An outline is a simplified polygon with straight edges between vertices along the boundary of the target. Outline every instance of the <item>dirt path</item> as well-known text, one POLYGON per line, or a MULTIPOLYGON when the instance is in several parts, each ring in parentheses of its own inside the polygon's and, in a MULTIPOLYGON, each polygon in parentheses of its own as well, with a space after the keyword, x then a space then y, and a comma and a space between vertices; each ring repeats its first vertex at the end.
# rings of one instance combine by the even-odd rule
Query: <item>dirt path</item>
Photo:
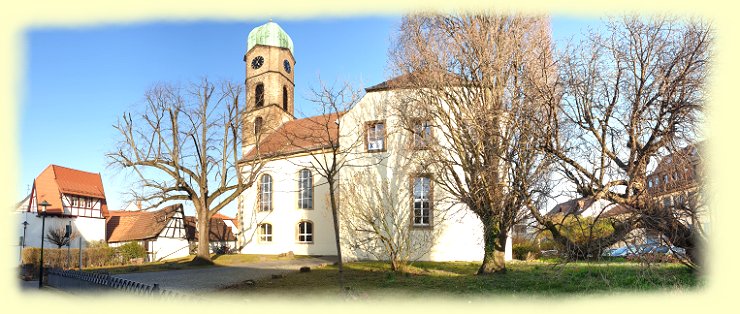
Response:
POLYGON ((212 292, 217 290, 221 287, 243 282, 250 279, 255 280, 267 278, 274 274, 281 274, 298 271, 300 267, 307 266, 312 268, 333 263, 337 260, 336 257, 313 257, 293 260, 260 262, 240 265, 177 270, 123 274, 118 274, 113 276, 148 284, 159 284, 160 288, 185 293, 191 293, 212 292))

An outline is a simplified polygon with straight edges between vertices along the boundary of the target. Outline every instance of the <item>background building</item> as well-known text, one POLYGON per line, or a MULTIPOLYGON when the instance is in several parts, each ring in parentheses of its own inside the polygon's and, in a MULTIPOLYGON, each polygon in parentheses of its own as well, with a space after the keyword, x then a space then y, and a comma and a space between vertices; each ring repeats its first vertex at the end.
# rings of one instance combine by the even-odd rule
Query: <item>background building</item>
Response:
MULTIPOLYGON (((73 231, 79 237, 71 242, 73 248, 79 247, 80 238, 83 243, 93 241, 105 241, 105 219, 108 215, 108 209, 102 181, 100 174, 82 171, 55 165, 49 165, 34 180, 29 196, 24 200, 24 204, 19 206, 19 221, 19 237, 24 235, 23 221, 27 223, 25 230, 25 239, 21 246, 40 247, 42 238, 41 231, 42 220, 38 213, 43 210, 39 204, 45 201, 50 204, 46 209, 45 229, 47 234, 53 228, 61 228, 71 222, 73 231)), ((55 246, 47 240, 43 245, 50 248, 55 246)))

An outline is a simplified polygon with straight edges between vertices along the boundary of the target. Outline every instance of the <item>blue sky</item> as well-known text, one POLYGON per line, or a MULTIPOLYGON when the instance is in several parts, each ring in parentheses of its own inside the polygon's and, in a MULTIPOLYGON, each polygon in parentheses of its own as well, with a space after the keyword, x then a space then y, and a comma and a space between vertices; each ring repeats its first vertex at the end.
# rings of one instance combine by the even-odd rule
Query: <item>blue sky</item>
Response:
MULTIPOLYGON (((204 21, 184 23, 158 22, 73 28, 29 28, 25 35, 26 59, 20 116, 20 178, 17 199, 24 197, 35 177, 50 163, 87 171, 101 173, 110 209, 119 209, 126 205, 123 193, 133 180, 126 173, 108 168, 105 153, 113 149, 119 136, 112 126, 124 112, 137 110, 147 89, 158 82, 190 82, 205 76, 212 80, 228 79, 237 82, 244 82, 245 66, 242 58, 246 48, 246 37, 251 29, 265 23, 268 19, 239 22, 204 21)), ((296 114, 313 111, 306 99, 320 76, 325 83, 350 81, 355 88, 363 88, 383 81, 389 72, 386 65, 388 48, 400 21, 400 16, 275 21, 292 37, 295 49, 296 114)), ((552 18, 553 37, 558 42, 577 35, 598 20, 556 17, 552 18)), ((235 208, 231 206, 222 213, 235 215, 235 208)))

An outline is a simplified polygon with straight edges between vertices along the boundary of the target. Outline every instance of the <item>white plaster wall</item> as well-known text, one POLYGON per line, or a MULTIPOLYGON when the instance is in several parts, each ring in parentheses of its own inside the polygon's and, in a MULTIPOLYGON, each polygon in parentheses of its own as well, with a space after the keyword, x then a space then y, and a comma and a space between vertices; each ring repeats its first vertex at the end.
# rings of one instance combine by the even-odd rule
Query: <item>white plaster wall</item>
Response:
POLYGON ((184 257, 189 255, 189 245, 188 241, 184 238, 175 238, 159 237, 154 241, 150 241, 150 249, 153 254, 153 260, 168 259, 172 259, 177 258, 184 257))
POLYGON ((272 211, 268 212, 257 211, 257 195, 260 179, 249 189, 240 196, 239 207, 243 221, 244 230, 237 235, 244 246, 240 252, 245 254, 278 254, 291 251, 297 255, 336 255, 332 216, 328 196, 328 186, 325 179, 320 176, 316 171, 312 170, 314 186, 313 198, 313 209, 298 209, 298 173, 300 169, 309 168, 313 160, 311 156, 302 156, 268 162, 263 168, 262 173, 271 174, 273 181, 272 211), (310 220, 313 224, 313 243, 307 244, 297 242, 297 224, 302 220, 310 220), (260 223, 272 223, 273 238, 272 242, 258 242, 257 225, 260 223))
MULTIPOLYGON (((79 217, 67 218, 48 216, 45 222, 45 228, 47 233, 50 228, 58 224, 66 225, 70 221, 72 221, 72 228, 78 232, 82 239, 84 248, 87 242, 105 240, 105 219, 101 218, 79 217)), ((17 215, 17 222, 18 230, 16 239, 23 235, 23 220, 29 223, 26 230, 26 246, 37 247, 41 247, 41 230, 42 218, 37 216, 32 213, 22 212, 17 215)), ((73 240, 71 244, 72 248, 79 248, 79 238, 73 240)), ((57 246, 45 240, 44 247, 54 248, 57 246)))
MULTIPOLYGON (((409 150, 408 144, 410 133, 401 128, 399 119, 394 115, 392 102, 394 98, 393 91, 369 93, 351 110, 340 119, 340 145, 344 148, 352 148, 353 153, 348 157, 353 167, 344 167, 340 177, 351 177, 354 171, 361 171, 362 166, 369 166, 375 169, 379 175, 395 185, 392 189, 401 191, 410 187, 410 176, 414 173, 430 172, 430 169, 418 169, 404 157, 409 150), (365 122, 384 119, 386 132, 386 152, 376 153, 367 153, 364 142, 364 132, 365 122)), ((481 261, 483 257, 482 223, 464 204, 434 204, 433 223, 437 233, 431 252, 420 260, 436 261, 481 261)), ((434 200, 441 200, 445 198, 444 193, 439 187, 433 186, 434 200)), ((509 238, 506 245, 505 260, 511 260, 511 239, 509 238)), ((401 206, 411 206, 402 202, 401 206)), ((342 251, 351 252, 347 248, 342 251)))

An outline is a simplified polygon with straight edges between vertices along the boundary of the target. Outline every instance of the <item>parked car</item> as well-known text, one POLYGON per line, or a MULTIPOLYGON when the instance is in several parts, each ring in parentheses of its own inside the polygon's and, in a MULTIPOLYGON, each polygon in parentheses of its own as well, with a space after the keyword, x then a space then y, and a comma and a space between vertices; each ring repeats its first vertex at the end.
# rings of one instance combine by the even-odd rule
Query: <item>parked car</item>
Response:
POLYGON ((638 248, 632 245, 628 245, 628 246, 621 247, 619 248, 611 249, 607 251, 609 255, 605 255, 605 256, 614 257, 625 257, 629 255, 631 255, 638 251, 638 248))

